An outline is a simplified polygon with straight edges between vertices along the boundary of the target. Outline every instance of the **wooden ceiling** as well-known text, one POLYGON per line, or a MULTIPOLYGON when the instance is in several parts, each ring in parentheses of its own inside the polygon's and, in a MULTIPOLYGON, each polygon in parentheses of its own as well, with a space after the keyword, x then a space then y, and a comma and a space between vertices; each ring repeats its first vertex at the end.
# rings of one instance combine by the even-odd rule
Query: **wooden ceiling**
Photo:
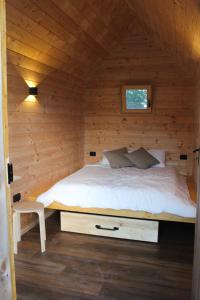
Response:
POLYGON ((196 63, 200 61, 200 4, 199 0, 126 0, 126 1, 133 13, 137 15, 144 27, 156 44, 160 45, 164 51, 168 50, 176 57, 177 61, 187 65, 191 63, 196 63))
POLYGON ((113 46, 123 35, 134 22, 128 7, 122 0, 109 0, 105 1, 95 0, 86 1, 80 0, 64 0, 60 1, 54 0, 7 0, 7 44, 9 60, 16 66, 42 73, 46 75, 54 71, 59 70, 82 81, 86 75, 101 58, 111 54, 113 46))
POLYGON ((170 52, 180 64, 196 64, 200 59, 200 6, 197 0, 84 0, 44 0, 40 1, 36 0, 6 0, 7 8, 7 44, 9 61, 22 70, 23 76, 27 77, 27 69, 34 72, 34 80, 39 82, 42 78, 41 73, 45 76, 53 72, 59 72, 69 80, 74 79, 79 81, 79 83, 84 82, 89 72, 101 63, 101 59, 111 54, 117 44, 120 44, 121 40, 136 32, 146 35, 148 39, 153 40, 157 46, 161 47, 166 52, 170 52), (36 73, 41 74, 36 77, 36 73))

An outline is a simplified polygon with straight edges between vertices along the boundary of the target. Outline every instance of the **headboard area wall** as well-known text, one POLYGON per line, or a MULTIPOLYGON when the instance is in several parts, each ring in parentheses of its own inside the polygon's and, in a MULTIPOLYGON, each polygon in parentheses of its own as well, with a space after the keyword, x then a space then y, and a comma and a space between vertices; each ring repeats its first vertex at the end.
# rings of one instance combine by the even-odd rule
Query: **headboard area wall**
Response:
POLYGON ((111 149, 123 146, 134 148, 142 146, 157 149, 165 149, 167 164, 174 166, 182 173, 187 174, 191 174, 193 157, 192 151, 194 143, 194 109, 191 103, 193 99, 194 87, 191 79, 192 73, 186 72, 174 63, 172 56, 166 52, 157 48, 142 35, 138 34, 124 41, 115 48, 111 56, 106 58, 91 76, 88 82, 85 99, 85 163, 92 163, 97 161, 101 158, 103 149, 111 149), (131 84, 152 84, 152 113, 121 113, 121 86, 131 84), (188 160, 180 160, 180 154, 187 154, 188 160), (96 151, 96 157, 90 156, 89 151, 96 151))

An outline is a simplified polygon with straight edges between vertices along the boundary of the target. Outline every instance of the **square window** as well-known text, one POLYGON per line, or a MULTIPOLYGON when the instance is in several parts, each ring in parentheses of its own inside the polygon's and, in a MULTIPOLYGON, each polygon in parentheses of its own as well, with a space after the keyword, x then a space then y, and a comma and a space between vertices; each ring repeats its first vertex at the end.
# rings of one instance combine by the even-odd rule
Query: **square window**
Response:
POLYGON ((122 112, 151 112, 151 86, 149 85, 142 85, 140 86, 123 86, 122 89, 122 112))

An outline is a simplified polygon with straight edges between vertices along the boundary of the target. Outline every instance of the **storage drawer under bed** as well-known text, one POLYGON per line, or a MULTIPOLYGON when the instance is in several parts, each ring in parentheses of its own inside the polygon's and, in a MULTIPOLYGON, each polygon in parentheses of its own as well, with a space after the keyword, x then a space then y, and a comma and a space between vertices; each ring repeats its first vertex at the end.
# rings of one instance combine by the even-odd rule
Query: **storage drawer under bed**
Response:
POLYGON ((64 231, 102 236, 126 239, 154 242, 158 242, 158 228, 159 222, 157 221, 123 218, 97 215, 78 213, 65 212, 61 212, 61 230, 64 231))

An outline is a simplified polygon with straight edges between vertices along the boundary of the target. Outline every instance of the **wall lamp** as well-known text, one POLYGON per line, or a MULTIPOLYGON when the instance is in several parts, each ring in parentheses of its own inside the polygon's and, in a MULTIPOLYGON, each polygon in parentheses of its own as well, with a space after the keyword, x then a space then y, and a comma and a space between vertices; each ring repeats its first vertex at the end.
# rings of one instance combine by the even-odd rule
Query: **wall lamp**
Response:
POLYGON ((24 100, 27 102, 34 102, 32 103, 37 102, 36 96, 38 95, 38 88, 36 87, 29 87, 29 88, 28 92, 29 90, 29 93, 28 97, 24 100))
POLYGON ((36 87, 29 87, 29 95, 33 96, 37 96, 38 94, 38 88, 36 87))

